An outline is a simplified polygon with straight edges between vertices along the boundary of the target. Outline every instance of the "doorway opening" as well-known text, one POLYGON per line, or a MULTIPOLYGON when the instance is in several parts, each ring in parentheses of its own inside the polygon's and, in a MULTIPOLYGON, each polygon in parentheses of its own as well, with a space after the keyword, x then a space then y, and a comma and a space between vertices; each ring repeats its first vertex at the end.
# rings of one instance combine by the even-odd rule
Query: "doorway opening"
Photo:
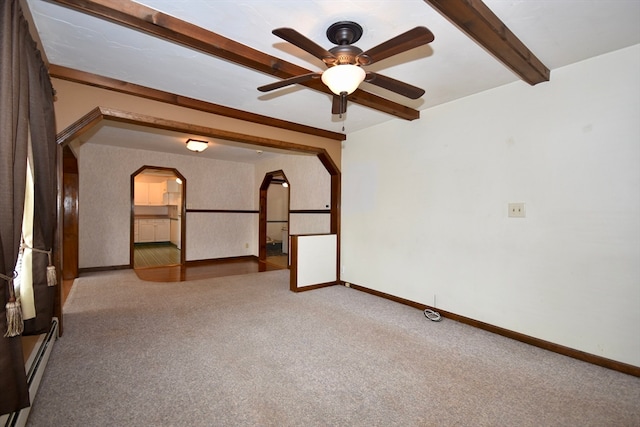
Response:
POLYGON ((144 166, 131 175, 132 206, 131 211, 131 241, 130 262, 134 269, 138 269, 171 266, 183 266, 185 261, 184 246, 184 207, 186 180, 176 169, 148 166, 144 166))
POLYGON ((266 269, 267 265, 283 268, 289 268, 290 263, 289 250, 289 227, 290 189, 289 182, 282 170, 266 173, 260 189, 260 213, 259 236, 259 264, 266 269))

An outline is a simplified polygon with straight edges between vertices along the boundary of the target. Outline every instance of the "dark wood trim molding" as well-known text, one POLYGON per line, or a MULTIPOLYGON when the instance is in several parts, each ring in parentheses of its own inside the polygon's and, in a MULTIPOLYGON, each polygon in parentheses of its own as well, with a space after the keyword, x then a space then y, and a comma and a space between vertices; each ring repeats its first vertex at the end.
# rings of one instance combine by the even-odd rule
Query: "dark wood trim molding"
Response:
POLYGON ((186 213, 241 213, 258 214, 260 210, 236 210, 214 209, 188 209, 187 208, 186 213))
POLYGON ((171 120, 104 107, 97 107, 59 133, 57 139, 57 144, 65 144, 87 132, 102 120, 107 120, 138 125, 153 128, 193 134, 208 137, 237 142, 246 143, 258 146, 275 148, 315 155, 328 157, 327 151, 323 148, 293 143, 286 141, 245 134, 171 120))
MULTIPOLYGON (((272 183, 281 183, 285 182, 289 184, 289 181, 282 169, 278 170, 267 172, 264 177, 259 189, 259 228, 258 233, 259 253, 258 257, 259 265, 259 271, 267 271, 267 224, 268 222, 267 217, 268 189, 272 183)), ((289 211, 290 203, 290 186, 288 190, 289 197, 287 197, 287 211, 289 211)), ((289 218, 285 221, 280 221, 290 223, 289 218)))
MULTIPOLYGON (((291 151, 317 155, 331 177, 331 233, 339 235, 340 201, 340 180, 341 174, 337 166, 324 148, 309 146, 226 131, 138 114, 102 107, 97 107, 57 134, 57 143, 64 146, 76 138, 89 131, 102 120, 111 120, 156 128, 219 138, 261 146, 278 148, 291 151)), ((265 271, 267 267, 265 262, 266 258, 266 238, 260 237, 259 246, 259 266, 265 271)), ((273 175, 267 174, 269 178, 264 181, 261 187, 260 200, 260 206, 266 206, 266 191, 273 175)), ((263 213, 262 208, 259 212, 259 222, 261 228, 258 234, 266 236, 266 209, 263 213)), ((192 209, 185 209, 185 213, 199 211, 192 209)), ((338 246, 338 255, 337 266, 340 266, 339 251, 338 246)), ((257 213, 254 211, 239 211, 243 213, 257 213)), ((182 222, 183 236, 185 235, 184 230, 185 222, 182 222)), ((277 172, 284 176, 284 171, 275 171, 277 172)))
MULTIPOLYGON (((635 366, 588 353, 557 344, 500 327, 436 308, 382 292, 374 290, 361 286, 349 283, 348 286, 357 290, 416 308, 422 310, 428 309, 436 310, 443 317, 478 328, 559 354, 634 376, 640 377, 640 367, 635 366)), ((341 283, 347 285, 345 281, 341 283)))
POLYGON ((257 261, 257 257, 254 255, 245 255, 241 256, 236 256, 220 258, 216 258, 186 261, 185 265, 190 267, 202 265, 223 264, 231 262, 252 261, 257 261))
MULTIPOLYGON (((53 0, 54 2, 94 16, 156 36, 229 61, 282 79, 310 73, 310 70, 262 52, 210 31, 143 5, 131 1, 113 0, 53 0)), ((408 120, 419 119, 419 111, 359 89, 348 97, 350 101, 408 120)), ((301 84, 312 89, 331 95, 329 88, 316 79, 301 84)))
POLYGON ((56 136, 56 142, 64 147, 74 139, 82 135, 87 132, 105 118, 105 114, 100 107, 97 107, 92 110, 60 132, 56 136))
POLYGON ((90 73, 80 71, 57 65, 51 64, 49 68, 49 73, 51 77, 87 85, 165 103, 218 115, 293 131, 340 141, 345 140, 347 136, 343 134, 257 114, 174 94, 90 73))
POLYGON ((131 205, 130 218, 130 265, 133 269, 134 263, 135 242, 134 237, 135 211, 135 178, 147 169, 160 170, 173 174, 173 176, 182 180, 182 190, 181 203, 179 207, 180 213, 183 217, 180 226, 179 232, 183 250, 180 251, 180 266, 184 266, 186 259, 186 247, 187 243, 186 228, 186 206, 188 183, 187 179, 178 169, 165 167, 149 165, 144 165, 130 175, 130 201, 131 205))
MULTIPOLYGON (((221 258, 216 258, 197 260, 193 260, 185 261, 185 266, 190 266, 190 267, 202 265, 207 265, 219 263, 225 263, 237 261, 254 261, 258 259, 255 255, 245 255, 241 256, 237 256, 221 258)), ((79 277, 85 273, 131 269, 131 265, 120 265, 116 266, 108 266, 84 268, 79 269, 79 277)))
POLYGON ((58 146, 62 155, 62 169, 61 204, 61 222, 59 225, 62 236, 62 276, 63 280, 72 280, 78 277, 79 242, 78 237, 79 215, 78 205, 79 199, 79 186, 78 163, 74 154, 69 146, 58 146))
POLYGON ((424 0, 432 7, 449 20, 521 78, 521 79, 532 85, 550 80, 550 71, 486 5, 480 0, 424 0))
POLYGON ((85 273, 99 272, 106 271, 113 271, 117 270, 132 269, 131 265, 126 264, 128 265, 108 266, 96 267, 80 268, 79 271, 79 277, 80 277, 85 273))
POLYGON ((301 287, 297 287, 294 289, 291 290, 296 293, 309 291, 321 288, 323 288, 337 285, 337 283, 335 282, 326 282, 328 283, 317 284, 301 287))
POLYGON ((289 213, 292 214, 331 214, 331 209, 311 209, 307 210, 290 210, 289 213))
POLYGON ((290 265, 289 269, 290 273, 290 291, 297 292, 298 286, 297 287, 298 267, 298 240, 296 235, 291 235, 289 251, 290 255, 290 265))

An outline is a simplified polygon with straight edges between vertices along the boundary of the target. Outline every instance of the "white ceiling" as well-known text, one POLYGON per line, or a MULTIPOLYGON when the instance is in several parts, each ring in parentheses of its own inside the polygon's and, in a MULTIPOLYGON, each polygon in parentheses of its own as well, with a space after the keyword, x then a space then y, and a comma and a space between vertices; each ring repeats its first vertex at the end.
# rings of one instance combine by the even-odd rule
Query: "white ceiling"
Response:
MULTIPOLYGON (((430 44, 376 63, 366 68, 425 89, 425 95, 417 100, 409 100, 365 83, 361 88, 415 109, 421 110, 519 80, 514 74, 449 22, 422 0, 369 1, 305 0, 139 0, 138 2, 209 30, 276 57, 315 71, 324 70, 322 62, 270 33, 275 28, 290 26, 327 49, 332 46, 325 34, 328 25, 341 20, 355 21, 363 27, 364 33, 357 46, 365 50, 416 26, 426 26, 435 34, 435 40, 430 44)), ((349 133, 397 118, 350 102, 344 119, 331 115, 331 97, 298 85, 265 94, 256 90, 258 86, 274 82, 276 78, 122 26, 43 0, 27 0, 48 61, 53 64, 80 70, 230 107, 336 132, 349 133)), ((575 62, 640 43, 640 0, 513 0, 484 0, 490 8, 551 71, 575 62)), ((428 120, 428 111, 422 111, 421 120, 428 120)))

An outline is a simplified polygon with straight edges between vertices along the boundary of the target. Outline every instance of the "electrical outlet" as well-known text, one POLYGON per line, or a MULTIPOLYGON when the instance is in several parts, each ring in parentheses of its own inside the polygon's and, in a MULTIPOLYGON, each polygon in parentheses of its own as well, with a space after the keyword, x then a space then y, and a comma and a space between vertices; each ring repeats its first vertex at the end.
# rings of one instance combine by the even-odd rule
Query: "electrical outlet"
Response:
POLYGON ((508 206, 508 215, 509 217, 518 218, 522 218, 526 217, 525 205, 524 201, 519 203, 509 203, 508 206))

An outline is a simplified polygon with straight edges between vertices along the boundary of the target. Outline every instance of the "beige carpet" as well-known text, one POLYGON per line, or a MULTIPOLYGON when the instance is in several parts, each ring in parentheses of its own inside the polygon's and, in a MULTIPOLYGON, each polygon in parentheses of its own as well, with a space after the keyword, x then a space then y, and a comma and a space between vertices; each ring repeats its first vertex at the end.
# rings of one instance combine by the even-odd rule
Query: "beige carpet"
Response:
POLYGON ((640 379, 555 354, 445 319, 438 324, 426 320, 421 311, 338 285, 298 294, 288 291, 288 270, 178 283, 141 282, 131 270, 86 275, 77 280, 65 307, 65 335, 56 344, 31 413, 29 426, 530 426, 640 426, 640 379))

